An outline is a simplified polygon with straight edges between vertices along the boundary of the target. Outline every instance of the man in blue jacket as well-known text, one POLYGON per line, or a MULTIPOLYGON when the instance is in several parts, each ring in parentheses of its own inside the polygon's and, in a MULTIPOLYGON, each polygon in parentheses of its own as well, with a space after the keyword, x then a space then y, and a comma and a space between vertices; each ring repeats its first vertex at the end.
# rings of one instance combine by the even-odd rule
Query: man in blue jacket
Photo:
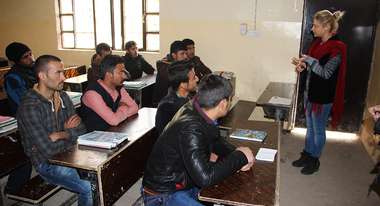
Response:
POLYGON ((5 52, 8 59, 14 63, 11 69, 5 76, 5 80, 4 84, 8 99, 8 102, 10 106, 12 115, 16 115, 15 114, 20 103, 22 98, 28 89, 32 88, 35 83, 37 83, 33 67, 34 62, 34 58, 31 49, 26 45, 22 43, 17 42, 13 42, 7 46, 5 52))

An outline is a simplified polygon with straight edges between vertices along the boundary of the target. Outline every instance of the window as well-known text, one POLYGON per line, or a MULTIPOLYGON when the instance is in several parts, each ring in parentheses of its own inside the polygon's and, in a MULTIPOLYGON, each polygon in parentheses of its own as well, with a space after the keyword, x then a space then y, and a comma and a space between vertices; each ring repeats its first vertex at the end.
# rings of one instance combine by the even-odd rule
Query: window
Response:
POLYGON ((108 44, 115 50, 120 50, 124 49, 124 44, 128 41, 132 40, 136 42, 140 51, 159 51, 159 0, 58 0, 59 12, 59 17, 61 44, 62 48, 73 49, 94 49, 97 44, 104 42, 108 44))

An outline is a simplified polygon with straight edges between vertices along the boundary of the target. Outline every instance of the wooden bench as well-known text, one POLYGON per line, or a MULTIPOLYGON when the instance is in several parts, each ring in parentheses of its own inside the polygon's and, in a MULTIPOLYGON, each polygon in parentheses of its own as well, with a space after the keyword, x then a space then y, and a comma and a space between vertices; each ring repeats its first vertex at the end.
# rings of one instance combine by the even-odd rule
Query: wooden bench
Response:
POLYGON ((50 184, 45 181, 38 175, 29 180, 20 191, 14 194, 6 194, 7 198, 35 205, 42 205, 44 201, 57 192, 61 189, 61 187, 54 185, 50 184))

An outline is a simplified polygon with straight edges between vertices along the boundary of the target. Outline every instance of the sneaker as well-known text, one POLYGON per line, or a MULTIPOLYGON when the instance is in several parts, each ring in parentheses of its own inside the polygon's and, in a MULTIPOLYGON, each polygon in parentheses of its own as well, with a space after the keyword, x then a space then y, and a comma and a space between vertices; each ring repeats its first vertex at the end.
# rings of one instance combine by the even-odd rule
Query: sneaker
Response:
POLYGON ((311 154, 307 152, 305 150, 300 153, 301 155, 301 157, 297 160, 293 161, 292 164, 295 167, 305 167, 311 156, 311 154))
POLYGON ((319 170, 320 162, 319 163, 319 158, 311 157, 310 158, 310 159, 307 164, 303 169, 302 167, 301 173, 305 175, 310 175, 319 170))

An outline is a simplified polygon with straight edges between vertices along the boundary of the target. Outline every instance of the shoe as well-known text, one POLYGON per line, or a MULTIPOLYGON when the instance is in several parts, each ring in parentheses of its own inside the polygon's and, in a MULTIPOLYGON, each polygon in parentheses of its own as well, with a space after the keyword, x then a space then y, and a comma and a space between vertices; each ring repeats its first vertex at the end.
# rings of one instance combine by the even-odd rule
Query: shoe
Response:
POLYGON ((301 157, 297 160, 293 161, 292 164, 295 167, 305 167, 311 156, 311 154, 307 152, 305 150, 300 153, 301 155, 301 157))
POLYGON ((305 175, 310 175, 319 170, 320 162, 319 163, 319 158, 311 157, 310 156, 310 160, 309 160, 304 168, 302 168, 301 173, 305 175))

